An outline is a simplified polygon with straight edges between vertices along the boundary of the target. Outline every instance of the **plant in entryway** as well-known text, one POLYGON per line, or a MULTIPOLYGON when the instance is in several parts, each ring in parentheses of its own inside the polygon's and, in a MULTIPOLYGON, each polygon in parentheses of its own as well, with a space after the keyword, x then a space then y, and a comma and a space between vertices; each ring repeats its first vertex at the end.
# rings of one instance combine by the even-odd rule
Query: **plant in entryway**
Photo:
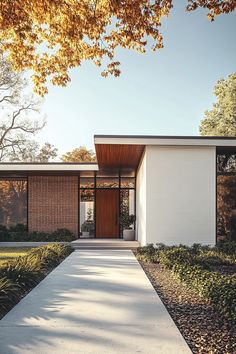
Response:
POLYGON ((86 236, 87 237, 93 235, 94 231, 94 223, 92 219, 92 209, 90 208, 88 208, 87 215, 87 217, 83 224, 82 223, 81 228, 82 236, 86 236))
POLYGON ((128 241, 132 241, 135 240, 135 231, 133 227, 135 222, 135 215, 131 214, 130 216, 128 212, 129 211, 124 210, 121 214, 120 220, 120 224, 122 228, 123 232, 123 236, 124 240, 128 241))

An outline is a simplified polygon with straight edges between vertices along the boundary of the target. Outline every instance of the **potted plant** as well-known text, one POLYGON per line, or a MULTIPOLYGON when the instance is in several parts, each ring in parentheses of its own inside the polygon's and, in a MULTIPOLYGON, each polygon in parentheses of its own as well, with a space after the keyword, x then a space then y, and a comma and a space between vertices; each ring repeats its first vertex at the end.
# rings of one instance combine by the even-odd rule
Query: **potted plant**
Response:
POLYGON ((81 230, 83 238, 84 237, 89 237, 89 230, 90 232, 89 226, 87 222, 87 219, 81 226, 81 230))
POLYGON ((94 223, 92 219, 92 210, 90 207, 87 212, 87 218, 81 226, 81 230, 83 238, 84 237, 88 237, 93 235, 94 233, 94 223))
POLYGON ((123 230, 123 239, 126 241, 134 241, 135 239, 135 231, 133 227, 131 226, 134 226, 135 219, 135 215, 131 214, 130 216, 128 213, 124 213, 121 217, 121 218, 120 222, 123 230))

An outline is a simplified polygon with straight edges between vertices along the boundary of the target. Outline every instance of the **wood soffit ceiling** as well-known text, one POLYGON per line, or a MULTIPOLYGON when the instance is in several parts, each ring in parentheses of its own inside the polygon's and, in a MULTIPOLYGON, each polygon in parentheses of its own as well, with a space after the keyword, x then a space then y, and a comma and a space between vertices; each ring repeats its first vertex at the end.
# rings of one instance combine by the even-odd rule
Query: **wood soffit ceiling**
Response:
POLYGON ((118 169, 127 168, 131 168, 136 170, 138 166, 145 147, 144 145, 140 145, 118 144, 95 144, 96 152, 99 168, 109 169, 114 168, 120 168, 118 169))

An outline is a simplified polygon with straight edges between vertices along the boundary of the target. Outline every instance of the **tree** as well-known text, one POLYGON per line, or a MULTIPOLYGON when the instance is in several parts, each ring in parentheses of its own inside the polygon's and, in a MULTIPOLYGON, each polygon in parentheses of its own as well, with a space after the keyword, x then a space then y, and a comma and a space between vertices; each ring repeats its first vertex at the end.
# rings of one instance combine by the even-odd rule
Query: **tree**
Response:
POLYGON ((96 161, 96 157, 95 153, 91 150, 89 150, 85 147, 83 146, 81 146, 78 148, 73 149, 71 152, 68 152, 62 156, 62 160, 65 162, 94 162, 96 161))
MULTIPOLYGON (((108 62, 102 71, 103 76, 111 75, 120 76, 119 62, 114 59, 115 49, 118 47, 136 50, 144 53, 148 44, 148 39, 152 40, 153 44, 152 49, 156 50, 163 47, 163 38, 159 30, 162 17, 168 16, 173 5, 173 0, 79 0, 37 0, 32 4, 32 0, 1 0, 0 7, 0 48, 3 52, 8 53, 8 58, 16 70, 32 70, 35 89, 40 95, 44 95, 47 91, 46 85, 48 77, 51 77, 51 83, 65 86, 70 79, 68 69, 80 66, 84 60, 91 61, 98 66, 108 62)), ((214 20, 215 16, 233 11, 236 6, 236 0, 187 0, 186 11, 192 11, 200 7, 207 9, 209 19, 214 20)))
POLYGON ((0 161, 45 161, 56 156, 56 149, 47 142, 40 150, 39 144, 30 138, 32 136, 44 127, 45 121, 41 122, 33 117, 28 117, 29 112, 34 114, 39 112, 39 101, 32 96, 28 97, 25 93, 27 83, 21 74, 14 72, 10 64, 1 53, 0 56, 0 161))
POLYGON ((42 145, 42 146, 37 142, 33 140, 32 140, 25 142, 24 147, 22 147, 20 152, 17 155, 9 156, 9 160, 12 161, 16 162, 20 161, 29 162, 49 162, 52 158, 52 160, 56 158, 58 149, 56 148, 51 144, 47 142, 42 145))
POLYGON ((217 102, 213 104, 213 108, 210 110, 205 112, 205 116, 200 125, 200 135, 225 136, 236 136, 236 73, 232 73, 234 74, 229 75, 227 79, 223 79, 219 80, 214 88, 214 93, 217 98, 217 102))

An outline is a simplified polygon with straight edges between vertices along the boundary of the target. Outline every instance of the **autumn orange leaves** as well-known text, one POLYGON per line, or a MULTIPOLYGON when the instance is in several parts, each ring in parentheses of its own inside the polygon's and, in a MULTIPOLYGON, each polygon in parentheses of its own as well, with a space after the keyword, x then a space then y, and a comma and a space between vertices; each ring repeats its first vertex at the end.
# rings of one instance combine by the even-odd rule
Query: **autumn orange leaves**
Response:
MULTIPOLYGON (((171 0, 39 0, 35 1, 29 0, 20 0, 16 1, 6 0, 1 0, 0 7, 0 50, 7 55, 12 64, 14 69, 20 71, 31 70, 36 93, 43 95, 47 93, 47 79, 51 80, 52 84, 64 86, 70 81, 69 69, 80 66, 83 61, 90 61, 100 68, 103 76, 113 75, 120 76, 119 61, 115 60, 115 49, 119 47, 136 50, 144 54, 150 38, 152 45, 152 50, 163 48, 163 40, 160 30, 161 18, 168 15, 173 5, 171 0)), ((211 18, 223 12, 231 12, 236 6, 236 0, 229 0, 225 1, 217 0, 206 1, 200 0, 188 0, 187 10, 191 11, 200 6, 208 8, 211 18)))

